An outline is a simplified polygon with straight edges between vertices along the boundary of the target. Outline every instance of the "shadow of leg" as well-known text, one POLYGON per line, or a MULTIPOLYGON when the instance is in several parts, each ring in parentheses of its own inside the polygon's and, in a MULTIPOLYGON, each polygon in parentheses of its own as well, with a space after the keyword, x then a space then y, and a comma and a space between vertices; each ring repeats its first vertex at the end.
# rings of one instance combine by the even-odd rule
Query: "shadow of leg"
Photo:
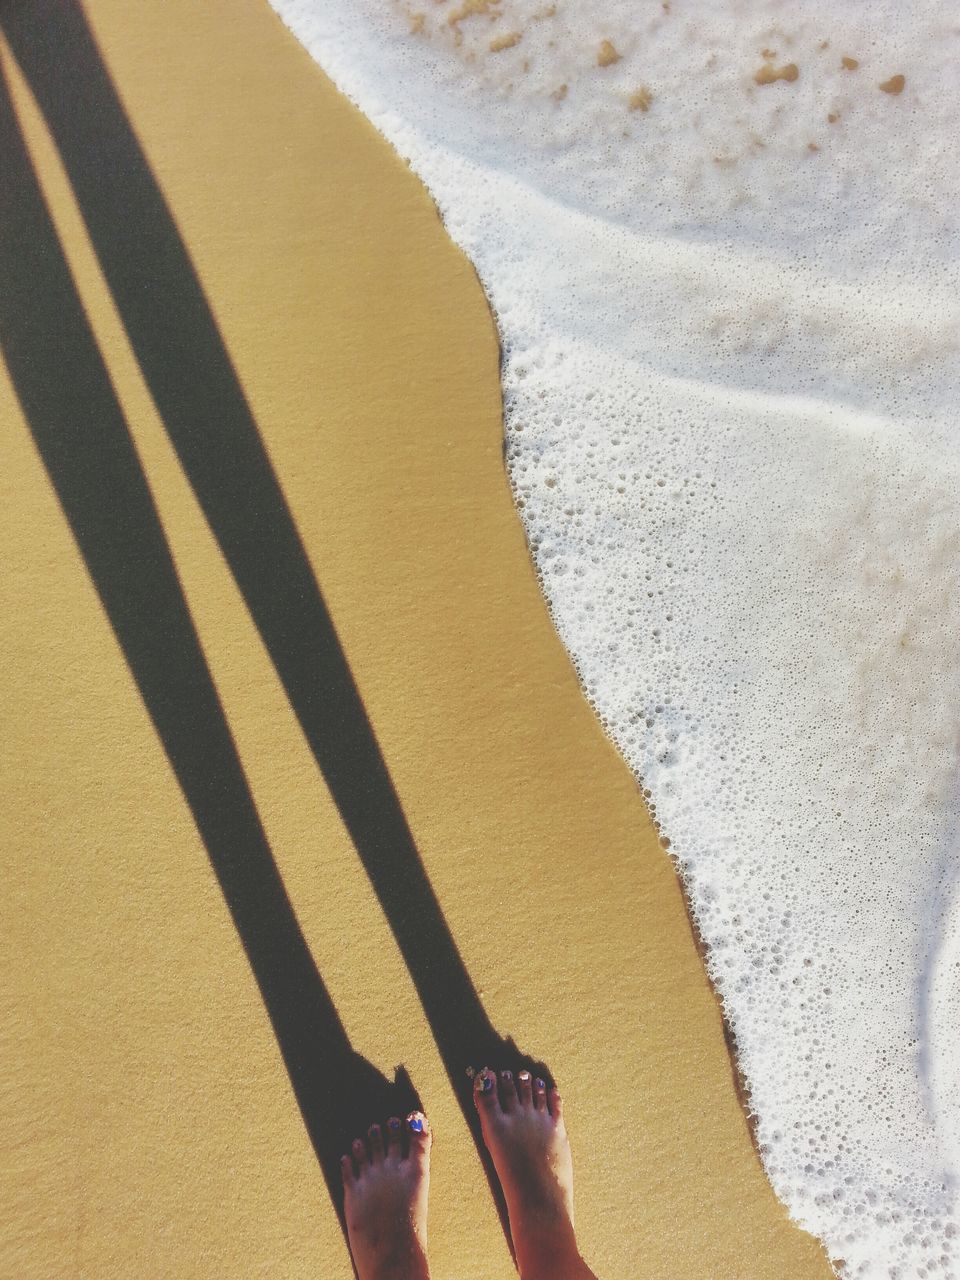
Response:
POLYGON ((305 942, 274 861, 199 642, 146 480, 36 179, 0 71, 0 347, 33 437, 118 641, 195 820, 264 1000, 309 1135, 342 1222, 339 1156, 375 1117, 421 1105, 405 1071, 391 1084, 352 1048, 305 942))
POLYGON ((392 929, 416 987, 446 1069, 483 1162, 505 1223, 505 1207, 483 1145, 473 1105, 468 1066, 531 1063, 493 1029, 464 965, 420 857, 315 576, 188 253, 75 0, 10 0, 0 12, 2 27, 51 129, 137 359, 179 458, 247 604, 392 929))

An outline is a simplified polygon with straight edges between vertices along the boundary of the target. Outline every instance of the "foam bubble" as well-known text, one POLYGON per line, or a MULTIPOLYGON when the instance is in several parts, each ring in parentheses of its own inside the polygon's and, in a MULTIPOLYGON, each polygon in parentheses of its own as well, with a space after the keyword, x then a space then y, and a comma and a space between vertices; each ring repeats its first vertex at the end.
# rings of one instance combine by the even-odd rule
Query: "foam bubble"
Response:
POLYGON ((286 22, 429 184, 452 234, 476 262, 502 334, 508 470, 545 595, 591 704, 639 779, 682 876, 738 1048, 766 1170, 793 1217, 823 1238, 845 1276, 958 1276, 956 1188, 960 1156, 960 903, 957 880, 960 695, 960 452, 957 448, 960 152, 956 149, 960 29, 952 3, 797 3, 787 13, 765 1, 551 4, 544 0, 452 0, 438 4, 272 0, 286 22))

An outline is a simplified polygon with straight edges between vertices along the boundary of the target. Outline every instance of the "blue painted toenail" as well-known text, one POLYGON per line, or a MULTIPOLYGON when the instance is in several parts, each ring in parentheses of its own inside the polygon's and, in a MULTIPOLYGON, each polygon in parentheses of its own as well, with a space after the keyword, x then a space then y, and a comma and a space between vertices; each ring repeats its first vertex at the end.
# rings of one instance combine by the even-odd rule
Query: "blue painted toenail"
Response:
POLYGON ((484 1076, 482 1079, 481 1091, 486 1094, 492 1091, 494 1087, 494 1082, 491 1076, 484 1076))
POLYGON ((412 1132, 419 1133, 423 1132, 424 1127, 422 1118, 418 1116, 412 1116, 409 1120, 409 1126, 412 1132))
POLYGON ((395 1132, 399 1130, 401 1126, 399 1119, 395 1118, 391 1118, 388 1122, 388 1126, 391 1131, 395 1132))
POLYGON ((542 1090, 545 1089, 545 1083, 543 1079, 537 1078, 535 1081, 535 1085, 538 1090, 542 1090))

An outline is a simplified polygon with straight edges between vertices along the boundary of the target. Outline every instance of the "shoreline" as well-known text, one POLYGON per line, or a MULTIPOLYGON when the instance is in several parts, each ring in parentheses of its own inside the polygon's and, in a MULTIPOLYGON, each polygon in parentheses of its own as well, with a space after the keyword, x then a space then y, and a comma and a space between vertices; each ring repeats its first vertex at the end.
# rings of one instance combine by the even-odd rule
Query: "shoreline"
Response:
MULTIPOLYGON (((675 1274, 805 1280, 832 1274, 819 1245, 790 1223, 763 1175, 735 1089, 718 1003, 707 981, 677 877, 632 779, 585 700, 546 610, 504 471, 497 333, 473 266, 449 241, 427 192, 361 114, 336 92, 265 4, 149 0, 133 30, 120 0, 91 0, 86 11, 106 64, 183 238, 277 476, 448 929, 493 1028, 548 1063, 564 1089, 574 1151, 583 1250, 600 1274, 675 1274)), ((15 574, 4 613, 9 705, 16 710, 7 811, 13 985, 23 1007, 13 1026, 17 1067, 9 1084, 19 1188, 4 1203, 9 1266, 27 1280, 84 1265, 104 1275, 253 1275, 283 1260, 284 1274, 348 1273, 347 1254, 262 1002, 204 848, 44 472, 6 374, 0 374, 0 402, 17 427, 3 518, 15 574)), ((435 1274, 505 1280, 515 1272, 412 977, 209 523, 186 479, 83 227, 82 216, 18 71, 10 71, 16 108, 78 290, 124 411, 256 808, 298 922, 353 1049, 387 1077, 403 1062, 430 1113, 437 1136, 430 1229, 435 1274)))

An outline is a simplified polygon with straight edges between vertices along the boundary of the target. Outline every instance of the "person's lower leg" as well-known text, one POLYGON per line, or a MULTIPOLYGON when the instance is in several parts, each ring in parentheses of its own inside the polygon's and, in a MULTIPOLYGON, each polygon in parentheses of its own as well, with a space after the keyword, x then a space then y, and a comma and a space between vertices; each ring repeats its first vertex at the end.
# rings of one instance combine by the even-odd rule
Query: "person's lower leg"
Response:
POLYGON ((515 1079, 510 1071, 502 1071, 498 1077, 487 1068, 476 1076, 474 1097, 480 1116, 484 1138, 503 1188, 509 1215, 511 1232, 521 1280, 597 1280, 580 1255, 574 1230, 572 1157, 563 1119, 562 1099, 556 1089, 548 1089, 545 1082, 522 1070, 515 1079))
POLYGON ((357 1138, 351 1152, 340 1160, 344 1186, 344 1207, 349 1242, 359 1280, 430 1280, 427 1252, 427 1207, 431 1137, 425 1117, 420 1112, 410 1114, 404 1124, 395 1116, 384 1126, 372 1125, 365 1141, 357 1138))

